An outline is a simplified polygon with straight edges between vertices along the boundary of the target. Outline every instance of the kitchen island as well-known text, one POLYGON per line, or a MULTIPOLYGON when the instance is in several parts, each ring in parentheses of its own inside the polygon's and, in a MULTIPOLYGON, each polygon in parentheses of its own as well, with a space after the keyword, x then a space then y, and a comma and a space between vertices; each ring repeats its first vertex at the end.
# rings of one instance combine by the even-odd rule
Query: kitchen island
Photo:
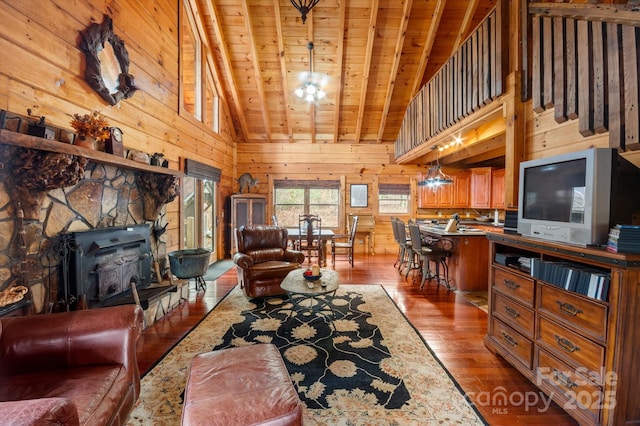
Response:
MULTIPOLYGON (((429 237, 450 240, 453 244, 451 255, 448 259, 449 277, 451 287, 461 291, 488 291, 489 251, 489 242, 486 236, 486 230, 467 226, 461 226, 454 232, 447 232, 444 225, 427 223, 418 223, 422 234, 429 237)), ((501 231, 496 227, 497 232, 501 231)))

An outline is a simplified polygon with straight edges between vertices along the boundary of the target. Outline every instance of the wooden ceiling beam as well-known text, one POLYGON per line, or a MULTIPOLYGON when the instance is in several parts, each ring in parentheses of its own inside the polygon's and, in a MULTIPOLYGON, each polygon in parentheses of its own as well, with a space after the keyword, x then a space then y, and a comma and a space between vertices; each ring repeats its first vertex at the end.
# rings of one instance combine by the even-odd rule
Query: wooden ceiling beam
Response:
POLYGON ((413 99, 421 87, 422 80, 429 60, 438 29, 446 4, 446 0, 437 0, 428 33, 423 47, 423 51, 420 58, 420 62, 415 76, 410 98, 413 99))
POLYGON ((238 120, 242 129, 243 135, 246 141, 248 140, 249 134, 245 116, 244 115, 237 88, 237 85, 230 58, 226 46, 226 42, 220 20, 219 15, 213 2, 207 1, 205 3, 212 20, 212 25, 221 55, 224 66, 224 72, 226 77, 230 84, 228 89, 231 93, 234 106, 238 115, 238 120))
POLYGON ((279 0, 273 0, 275 16, 279 60, 281 76, 282 76, 282 87, 284 98, 285 111, 288 139, 291 144, 293 141, 293 130, 291 122, 292 122, 290 112, 291 108, 290 89, 288 82, 288 77, 285 56, 285 52, 280 4, 279 0))
POLYGON ((263 106, 262 111, 262 115, 267 142, 271 142, 271 136, 270 119, 264 92, 264 86, 260 70, 260 61, 258 55, 258 51, 256 48, 256 42, 255 35, 253 31, 253 25, 249 8, 248 3, 249 2, 243 1, 242 4, 245 17, 246 29, 249 41, 250 57, 253 58, 253 63, 254 77, 256 81, 257 89, 260 100, 260 104, 263 106))
POLYGON ((367 43, 365 49, 365 58, 363 68, 362 84, 359 99, 357 121, 354 143, 359 143, 363 124, 364 115, 368 86, 372 56, 375 37, 375 33, 379 0, 372 0, 368 30, 367 43))
POLYGON ((479 2, 479 0, 469 0, 467 6, 463 20, 451 52, 456 52, 466 38, 466 34, 468 34, 471 25, 479 2))
POLYGON ((336 88, 334 106, 334 120, 333 143, 337 143, 339 139, 341 101, 342 85, 344 45, 345 24, 346 18, 346 1, 339 1, 339 11, 338 24, 340 31, 337 47, 337 54, 336 63, 337 75, 334 77, 336 82, 334 86, 336 88))
POLYGON ((411 10, 413 2, 413 0, 405 0, 402 17, 398 32, 392 65, 386 90, 386 95, 377 137, 377 142, 381 143, 383 138, 386 124, 386 120, 392 100, 400 61, 402 54, 402 50, 404 43, 411 10))

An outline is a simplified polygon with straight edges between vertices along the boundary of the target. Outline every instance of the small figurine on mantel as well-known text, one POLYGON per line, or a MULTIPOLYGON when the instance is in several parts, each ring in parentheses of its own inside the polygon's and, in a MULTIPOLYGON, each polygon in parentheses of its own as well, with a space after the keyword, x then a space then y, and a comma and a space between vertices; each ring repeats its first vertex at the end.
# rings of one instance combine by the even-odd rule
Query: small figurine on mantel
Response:
POLYGON ((253 178, 250 173, 243 173, 237 180, 239 184, 239 192, 244 194, 245 190, 250 194, 251 188, 256 187, 259 182, 257 179, 253 179, 253 178))

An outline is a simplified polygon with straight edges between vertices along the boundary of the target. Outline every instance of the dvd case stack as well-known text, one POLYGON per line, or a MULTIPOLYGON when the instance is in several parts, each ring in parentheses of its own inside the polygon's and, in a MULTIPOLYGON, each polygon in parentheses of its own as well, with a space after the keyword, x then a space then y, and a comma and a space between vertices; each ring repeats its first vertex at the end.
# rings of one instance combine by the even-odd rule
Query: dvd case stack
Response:
POLYGON ((606 250, 613 253, 640 253, 640 225, 621 225, 619 224, 610 229, 606 250))
POLYGON ((535 278, 569 291, 575 292, 598 300, 607 301, 610 282, 610 273, 583 265, 570 262, 554 261, 547 261, 536 258, 531 258, 531 276, 535 278))

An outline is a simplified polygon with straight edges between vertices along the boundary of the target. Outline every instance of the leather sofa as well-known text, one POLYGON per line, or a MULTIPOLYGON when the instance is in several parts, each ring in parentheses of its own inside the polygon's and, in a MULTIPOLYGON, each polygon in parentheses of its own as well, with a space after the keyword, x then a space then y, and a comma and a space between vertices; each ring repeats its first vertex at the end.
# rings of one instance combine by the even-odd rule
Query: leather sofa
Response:
POLYGON ((34 425, 53 424, 76 425, 124 425, 140 393, 140 376, 136 355, 137 342, 143 327, 143 310, 135 305, 121 306, 43 315, 35 315, 0 319, 0 418, 3 425, 34 425))
POLYGON ((299 267, 304 262, 305 256, 302 252, 288 249, 288 234, 286 229, 275 226, 255 225, 253 226, 243 226, 236 229, 236 252, 232 258, 237 267, 238 280, 245 295, 248 299, 280 295, 285 293, 279 286, 289 272, 299 267))

